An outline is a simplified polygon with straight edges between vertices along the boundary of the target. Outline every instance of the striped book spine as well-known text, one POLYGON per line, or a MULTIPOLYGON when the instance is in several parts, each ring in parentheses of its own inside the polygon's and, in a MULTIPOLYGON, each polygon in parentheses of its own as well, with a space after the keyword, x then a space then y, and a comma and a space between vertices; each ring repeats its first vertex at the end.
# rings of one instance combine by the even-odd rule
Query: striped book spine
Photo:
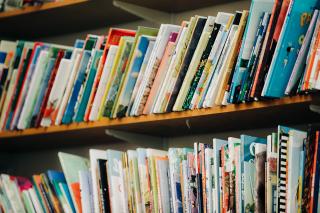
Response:
POLYGON ((279 161, 278 170, 278 212, 281 213, 285 213, 286 211, 286 195, 287 175, 287 167, 286 169, 287 161, 287 145, 289 138, 289 134, 285 133, 281 133, 279 139, 280 137, 279 144, 279 148, 278 157, 279 161))

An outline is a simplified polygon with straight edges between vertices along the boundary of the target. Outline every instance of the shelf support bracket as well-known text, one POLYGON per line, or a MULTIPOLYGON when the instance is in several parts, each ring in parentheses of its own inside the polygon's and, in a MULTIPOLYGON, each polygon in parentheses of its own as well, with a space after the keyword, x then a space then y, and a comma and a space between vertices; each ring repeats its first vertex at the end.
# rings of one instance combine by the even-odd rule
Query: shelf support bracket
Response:
POLYGON ((132 143, 136 143, 138 144, 142 142, 146 143, 148 145, 151 143, 153 143, 161 145, 166 141, 165 138, 161 137, 152 136, 148 135, 135 133, 131 133, 123 131, 107 129, 106 128, 105 133, 108 135, 121 140, 132 143))
POLYGON ((174 18, 174 15, 170 13, 165 12, 158 10, 153 9, 129 3, 127 3, 122 1, 114 0, 113 3, 114 6, 126 11, 132 14, 142 18, 149 21, 157 23, 173 23, 174 21, 173 16, 174 18))

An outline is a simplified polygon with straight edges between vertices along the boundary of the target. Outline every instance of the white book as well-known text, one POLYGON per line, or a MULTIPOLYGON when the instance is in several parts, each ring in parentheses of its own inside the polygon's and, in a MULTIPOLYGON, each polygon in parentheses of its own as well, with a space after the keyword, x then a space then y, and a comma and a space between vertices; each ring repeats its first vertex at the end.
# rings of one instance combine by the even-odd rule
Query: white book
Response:
POLYGON ((133 105, 135 110, 135 111, 134 115, 138 115, 142 114, 143 108, 147 100, 149 92, 158 69, 166 47, 171 33, 174 32, 179 32, 180 28, 181 27, 176 25, 162 24, 160 28, 159 33, 156 39, 154 48, 151 54, 150 59, 147 65, 145 72, 144 79, 143 79, 139 89, 137 95, 136 99, 133 105))
POLYGON ((60 125, 66 108, 67 104, 71 94, 72 89, 74 85, 75 80, 79 70, 79 67, 81 59, 81 49, 74 49, 71 60, 71 71, 67 85, 65 89, 58 112, 55 122, 55 125, 60 125))
POLYGON ((158 198, 159 212, 164 212, 162 213, 170 212, 170 202, 169 183, 169 163, 167 157, 166 159, 156 160, 157 181, 157 184, 159 189, 158 194, 158 198))
POLYGON ((42 207, 38 197, 34 188, 30 188, 28 191, 29 194, 32 201, 33 205, 34 208, 37 213, 44 213, 44 211, 42 207))
POLYGON ((183 111, 182 106, 185 100, 187 95, 193 79, 199 65, 202 54, 206 47, 213 29, 215 20, 215 17, 211 16, 208 16, 206 23, 203 30, 196 49, 192 58, 185 77, 180 89, 180 90, 173 108, 174 111, 183 111))
POLYGON ((138 91, 142 81, 144 77, 145 70, 147 66, 149 60, 152 52, 154 48, 155 41, 153 40, 149 42, 148 48, 145 55, 144 59, 142 63, 138 77, 135 85, 130 99, 129 106, 127 111, 127 115, 133 116, 134 115, 134 111, 133 106, 138 91))
MULTIPOLYGON (((70 59, 67 59, 63 58, 60 63, 52 88, 51 92, 50 93, 47 106, 53 106, 53 110, 58 110, 59 105, 60 106, 63 94, 67 85, 69 77, 71 72, 71 68, 72 64, 70 59)), ((41 126, 46 127, 50 126, 52 121, 50 117, 44 117, 41 121, 41 126)))
POLYGON ((23 190, 21 193, 22 198, 27 212, 30 213, 36 213, 36 212, 33 205, 31 198, 31 196, 28 191, 29 190, 23 190))
POLYGON ((7 196, 14 211, 15 212, 24 213, 26 212, 22 201, 20 195, 19 190, 17 185, 14 181, 10 179, 10 176, 5 174, 1 174, 1 178, 3 186, 4 189, 7 196))
POLYGON ((107 155, 105 150, 101 150, 91 149, 89 151, 90 164, 92 180, 93 190, 92 195, 93 193, 94 208, 94 212, 100 212, 99 203, 100 196, 99 191, 99 183, 97 173, 98 167, 98 163, 97 161, 98 159, 107 160, 107 155))
POLYGON ((287 180, 286 207, 287 212, 298 212, 298 199, 297 199, 299 191, 298 190, 300 170, 300 153, 303 149, 303 144, 307 137, 307 133, 302 131, 293 130, 289 130, 289 139, 287 145, 287 180))
POLYGON ((12 41, 5 40, 1 40, 0 43, 0 51, 3 52, 13 52, 13 53, 15 52, 17 43, 12 41))
POLYGON ((81 202, 82 212, 89 213, 94 213, 93 197, 92 190, 92 180, 91 175, 89 171, 85 171, 81 170, 79 173, 80 190, 81 202))
POLYGON ((45 72, 45 67, 48 62, 49 58, 49 52, 46 50, 42 50, 40 53, 35 69, 34 73, 31 79, 29 90, 27 92, 26 98, 24 104, 22 108, 22 110, 18 123, 17 128, 19 129, 23 129, 27 128, 31 120, 31 116, 34 108, 35 102, 39 92, 39 85, 40 87, 42 77, 45 72))
POLYGON ((165 76, 163 83, 158 92, 156 100, 152 109, 153 113, 161 113, 162 111, 163 101, 164 103, 166 95, 168 92, 169 87, 170 89, 172 83, 170 81, 177 65, 178 64, 178 60, 177 59, 182 57, 184 53, 183 51, 186 44, 188 32, 191 31, 189 27, 184 27, 178 40, 176 47, 176 49, 173 56, 168 69, 165 76))
POLYGON ((223 72, 226 65, 227 65, 228 57, 231 51, 233 40, 237 38, 235 36, 238 29, 238 25, 233 25, 231 28, 223 50, 221 54, 220 59, 216 67, 210 84, 203 105, 203 107, 212 107, 214 106, 214 102, 216 98, 219 86, 222 82, 221 81, 224 73, 223 72))
POLYGON ((220 197, 222 192, 220 190, 220 173, 219 169, 220 153, 221 147, 229 143, 227 142, 229 141, 217 139, 213 139, 213 164, 214 168, 213 169, 213 179, 214 183, 213 196, 212 194, 213 200, 213 212, 220 212, 220 201, 221 197, 220 197))
POLYGON ((89 116, 89 120, 91 121, 95 121, 99 119, 99 113, 102 103, 101 103, 105 92, 106 92, 107 83, 111 77, 111 72, 114 62, 115 57, 117 53, 119 47, 115 45, 111 45, 109 49, 103 69, 100 81, 98 87, 96 95, 95 95, 91 111, 89 116))

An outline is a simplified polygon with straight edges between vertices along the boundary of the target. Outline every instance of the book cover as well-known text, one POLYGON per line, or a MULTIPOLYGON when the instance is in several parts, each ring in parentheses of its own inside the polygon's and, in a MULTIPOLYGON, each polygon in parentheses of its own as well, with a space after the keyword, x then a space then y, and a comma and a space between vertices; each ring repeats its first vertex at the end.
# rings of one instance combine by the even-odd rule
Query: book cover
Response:
POLYGON ((264 87, 263 86, 262 95, 265 97, 273 97, 278 98, 284 96, 285 89, 288 83, 289 79, 300 49, 302 44, 302 37, 303 39, 310 23, 312 13, 315 8, 317 4, 317 1, 308 1, 307 3, 300 0, 296 0, 291 2, 286 17, 277 45, 273 59, 271 63, 264 87))
POLYGON ((203 54, 206 48, 210 38, 210 36, 214 28, 215 17, 209 16, 208 17, 198 42, 198 44, 195 50, 194 49, 194 54, 190 62, 190 64, 186 72, 185 78, 182 83, 178 96, 173 108, 174 111, 179 111, 183 110, 182 106, 185 100, 190 87, 193 79, 199 66, 200 61, 203 54))
POLYGON ((190 104, 189 108, 192 109, 198 108, 201 106, 202 98, 204 98, 207 91, 206 89, 208 86, 211 79, 213 73, 211 69, 212 66, 216 66, 227 37, 228 30, 232 21, 234 17, 234 15, 229 13, 218 13, 217 17, 215 22, 219 24, 220 24, 217 35, 209 55, 208 58, 203 66, 204 66, 196 88, 192 98, 190 102, 190 104))
POLYGON ((85 171, 89 170, 89 160, 80 156, 75 155, 61 152, 59 152, 58 155, 68 186, 72 199, 75 208, 77 212, 82 212, 81 201, 80 191, 79 176, 79 171, 85 171))
MULTIPOLYGON (((230 87, 234 72, 234 70, 241 45, 243 38, 244 31, 246 26, 247 20, 249 13, 247 10, 245 10, 241 12, 241 17, 235 37, 232 43, 231 51, 229 55, 228 61, 227 61, 223 72, 220 86, 218 86, 217 91, 217 95, 215 100, 215 104, 218 105, 227 105, 227 104, 226 100, 229 95, 230 87)), ((239 16, 239 13, 237 13, 236 16, 239 16)))
POLYGON ((25 101, 25 97, 29 87, 30 82, 34 69, 36 63, 41 50, 41 47, 44 45, 41 43, 35 43, 33 49, 26 73, 24 78, 17 102, 15 107, 10 125, 10 129, 12 130, 16 128, 17 123, 20 116, 21 111, 22 107, 22 103, 25 101))
POLYGON ((150 114, 152 110, 154 104, 154 100, 156 100, 158 91, 163 82, 167 70, 171 61, 176 45, 176 41, 178 38, 179 34, 176 32, 172 32, 169 37, 169 40, 162 59, 160 64, 152 86, 147 100, 143 110, 143 114, 150 114))
POLYGON ((91 51, 87 50, 84 50, 82 54, 82 56, 79 68, 78 74, 75 80, 71 94, 70 98, 69 98, 68 102, 64 115, 62 119, 62 123, 64 124, 68 124, 72 122, 73 117, 75 113, 75 108, 78 98, 78 96, 80 92, 81 86, 83 82, 85 77, 85 73, 91 57, 91 51))
MULTIPOLYGON (((98 88, 96 94, 94 98, 93 104, 90 113, 89 120, 91 121, 95 121, 99 119, 99 114, 100 108, 104 94, 104 93, 106 89, 108 80, 111 76, 111 71, 116 54, 118 50, 118 46, 114 45, 111 45, 108 52, 106 61, 105 62, 102 73, 101 78, 99 82, 98 88)), ((103 58, 99 59, 102 60, 102 59, 103 58)))
MULTIPOLYGON (((124 79, 119 90, 120 91, 117 96, 115 102, 117 106, 114 111, 114 117, 119 117, 115 114, 119 111, 119 106, 123 99, 127 101, 127 105, 130 100, 134 86, 136 82, 138 75, 131 76, 132 72, 132 71, 137 70, 133 73, 141 71, 140 70, 141 64, 147 48, 147 46, 144 50, 143 45, 144 41, 141 41, 141 37, 148 38, 150 42, 150 40, 155 40, 156 37, 158 33, 158 29, 139 26, 136 33, 134 42, 128 60, 128 64, 126 67, 124 79), (142 54, 137 55, 137 51, 138 49, 142 50, 142 54), (138 46, 140 43, 140 49, 138 46), (134 70, 132 69, 135 68, 134 70)), ((121 110, 123 109, 126 111, 128 107, 122 107, 121 105, 121 110)), ((125 112, 122 112, 123 115, 125 115, 125 112)))
POLYGON ((165 49, 168 43, 170 34, 173 32, 177 32, 180 30, 180 26, 167 24, 162 24, 155 42, 154 48, 150 56, 146 69, 145 68, 144 78, 143 78, 137 93, 137 96, 133 106, 135 109, 135 115, 137 116, 142 114, 143 110, 144 107, 148 97, 156 75, 158 71, 165 49))
POLYGON ((39 58, 36 65, 35 66, 35 70, 30 82, 30 86, 26 95, 26 98, 22 108, 20 117, 17 126, 18 129, 24 129, 28 127, 31 121, 32 111, 34 107, 36 99, 40 91, 39 88, 41 81, 42 76, 45 74, 44 71, 49 59, 49 51, 46 49, 42 49, 39 55, 39 58))
POLYGON ((122 53, 121 54, 119 58, 119 61, 116 67, 115 67, 110 87, 108 93, 106 97, 105 106, 103 110, 103 116, 107 117, 111 117, 112 115, 115 102, 117 94, 121 85, 123 81, 123 77, 125 76, 126 67, 128 64, 128 62, 131 50, 133 46, 134 38, 132 37, 122 37, 120 42, 120 46, 123 45, 122 53))
POLYGON ((68 78, 70 74, 71 70, 71 60, 66 58, 63 58, 60 63, 51 91, 46 106, 40 126, 49 126, 52 124, 54 124, 57 113, 60 106, 60 105, 64 90, 67 84, 68 78))
POLYGON ((287 12, 289 6, 290 0, 277 0, 274 4, 271 15, 268 28, 266 34, 264 42, 262 48, 262 50, 257 69, 254 79, 254 82, 252 86, 250 97, 257 99, 261 98, 261 94, 265 81, 266 76, 268 72, 273 56, 282 28, 287 12))
POLYGON ((246 28, 244 35, 244 40, 243 40, 239 56, 237 62, 230 89, 229 99, 228 102, 233 103, 237 102, 241 87, 241 83, 248 67, 248 63, 250 58, 252 48, 253 48, 255 36, 258 29, 259 19, 264 12, 272 13, 271 12, 274 4, 274 0, 253 0, 251 4, 250 9, 249 15, 246 28))
POLYGON ((317 32, 319 28, 320 21, 319 14, 319 10, 315 10, 312 16, 312 18, 308 29, 302 45, 300 50, 291 75, 287 86, 285 92, 286 95, 292 94, 294 91, 294 89, 298 87, 299 80, 302 76, 305 68, 306 68, 307 57, 311 42, 314 37, 314 32, 317 32))
POLYGON ((188 70, 191 61, 198 44, 207 19, 206 17, 196 16, 196 22, 193 31, 192 29, 192 34, 190 38, 190 42, 189 42, 184 56, 181 64, 178 71, 178 75, 173 87, 166 109, 166 112, 171 112, 175 103, 180 89, 183 82, 185 78, 186 73, 188 70))
POLYGON ((134 89, 140 72, 141 72, 144 59, 148 50, 151 41, 155 42, 155 37, 152 37, 143 35, 139 37, 139 38, 136 45, 136 48, 133 54, 132 59, 129 66, 128 72, 124 81, 122 85, 122 89, 119 94, 118 96, 118 100, 116 103, 115 112, 115 116, 118 117, 123 117, 127 114, 130 102, 131 97, 134 89))
POLYGON ((65 54, 65 51, 61 50, 59 50, 56 57, 55 58, 55 62, 49 79, 48 84, 45 90, 44 95, 44 96, 40 105, 40 111, 35 119, 34 125, 35 127, 39 127, 45 112, 47 105, 48 100, 54 83, 60 63, 65 54))
POLYGON ((215 22, 211 33, 208 40, 207 45, 202 55, 196 72, 193 79, 183 105, 183 109, 185 109, 185 110, 190 108, 191 101, 195 92, 201 76, 208 59, 210 53, 213 46, 218 33, 221 26, 222 25, 215 22))
POLYGON ((75 114, 73 120, 76 122, 80 122, 84 120, 85 112, 88 102, 94 79, 96 75, 99 63, 99 61, 102 55, 102 50, 95 50, 92 54, 92 62, 90 63, 90 67, 87 68, 87 70, 85 74, 86 78, 85 78, 79 93, 78 98, 79 104, 75 106, 75 114))

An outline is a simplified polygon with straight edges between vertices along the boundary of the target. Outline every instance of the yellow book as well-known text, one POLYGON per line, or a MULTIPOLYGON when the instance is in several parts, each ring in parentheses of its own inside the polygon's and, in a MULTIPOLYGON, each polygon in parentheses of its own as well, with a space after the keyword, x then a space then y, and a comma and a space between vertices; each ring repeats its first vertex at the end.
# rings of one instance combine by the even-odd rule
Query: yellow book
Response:
POLYGON ((113 80, 115 75, 116 70, 118 66, 120 59, 124 52, 124 44, 126 43, 126 39, 129 38, 125 36, 120 38, 119 46, 114 62, 111 70, 111 74, 109 76, 109 80, 108 78, 106 89, 103 95, 103 96, 100 107, 99 106, 98 120, 102 117, 103 111, 105 107, 106 101, 107 96, 113 80))

